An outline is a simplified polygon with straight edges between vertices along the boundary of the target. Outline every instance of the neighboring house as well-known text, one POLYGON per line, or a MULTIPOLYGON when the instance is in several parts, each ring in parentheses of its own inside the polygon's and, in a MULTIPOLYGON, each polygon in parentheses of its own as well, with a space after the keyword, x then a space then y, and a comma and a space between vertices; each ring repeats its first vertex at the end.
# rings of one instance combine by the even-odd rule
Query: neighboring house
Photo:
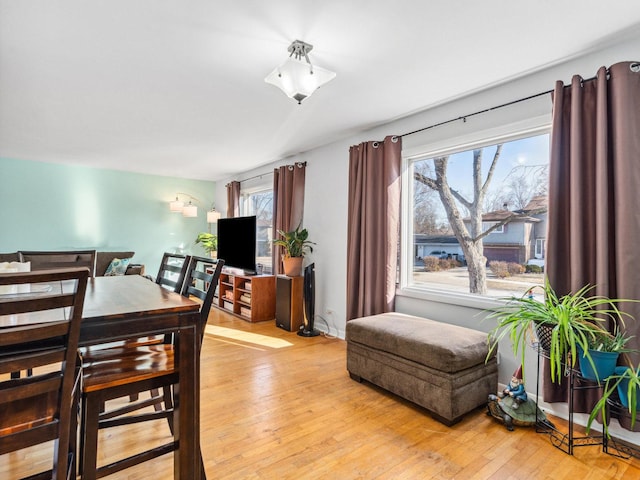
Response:
POLYGON ((464 256, 462 249, 454 235, 444 236, 433 236, 421 234, 414 234, 414 245, 415 247, 414 256, 416 260, 422 259, 428 256, 434 256, 440 258, 453 258, 463 262, 464 256))
POLYGON ((529 262, 543 266, 546 255, 546 244, 547 222, 548 215, 547 214, 547 197, 543 195, 532 198, 530 202, 525 207, 522 211, 530 212, 530 216, 541 221, 534 225, 534 256, 529 258, 531 259, 537 260, 537 262, 529 262))
MULTIPOLYGON (((488 262, 498 260, 522 264, 533 263, 543 266, 544 265, 547 217, 547 201, 546 196, 536 196, 522 210, 514 211, 503 209, 483 214, 483 226, 485 230, 505 219, 514 213, 519 213, 525 215, 511 220, 486 236, 483 243, 484 254, 488 262)), ((469 222, 468 218, 463 220, 468 227, 469 222)))
MULTIPOLYGON (((498 260, 523 264, 529 263, 544 266, 547 223, 547 196, 536 196, 522 210, 512 211, 504 209, 483 214, 483 227, 485 231, 492 226, 508 217, 514 213, 525 214, 516 218, 487 235, 483 241, 484 254, 488 262, 498 260)), ((417 260, 429 256, 435 256, 441 258, 454 258, 463 261, 464 257, 462 250, 455 236, 432 236, 420 234, 415 234, 414 239, 415 248, 414 255, 417 260)), ((469 218, 464 218, 465 226, 469 227, 469 218)))

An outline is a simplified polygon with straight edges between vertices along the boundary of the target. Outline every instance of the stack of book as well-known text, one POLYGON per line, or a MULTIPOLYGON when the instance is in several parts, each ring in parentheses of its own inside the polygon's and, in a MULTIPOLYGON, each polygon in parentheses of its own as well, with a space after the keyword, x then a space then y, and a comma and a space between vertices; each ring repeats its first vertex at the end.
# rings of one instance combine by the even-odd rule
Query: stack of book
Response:
POLYGON ((240 310, 240 314, 245 317, 250 318, 251 318, 251 309, 246 307, 241 307, 240 310))
POLYGON ((230 300, 233 301, 233 292, 232 290, 228 290, 226 291, 225 292, 225 298, 230 300))
POLYGON ((251 295, 249 294, 243 293, 240 297, 240 301, 249 304, 251 303, 251 295))

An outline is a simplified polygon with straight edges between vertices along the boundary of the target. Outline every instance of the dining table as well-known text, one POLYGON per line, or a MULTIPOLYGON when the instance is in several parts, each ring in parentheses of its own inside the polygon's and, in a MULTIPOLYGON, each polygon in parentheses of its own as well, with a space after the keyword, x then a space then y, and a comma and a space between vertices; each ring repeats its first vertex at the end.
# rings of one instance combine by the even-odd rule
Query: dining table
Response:
MULTIPOLYGON (((176 343, 176 360, 179 373, 179 399, 174 406, 174 435, 179 436, 179 448, 174 451, 174 479, 200 479, 204 471, 200 451, 199 415, 200 409, 200 340, 198 325, 200 304, 186 297, 164 288, 147 278, 137 275, 90 277, 87 286, 80 332, 80 346, 85 347, 141 337, 174 334, 176 343)), ((39 323, 58 320, 63 312, 57 314, 0 316, 0 328, 27 323, 39 323)), ((48 289, 59 288, 65 289, 64 285, 38 285, 29 293, 35 296, 46 295, 48 289)))

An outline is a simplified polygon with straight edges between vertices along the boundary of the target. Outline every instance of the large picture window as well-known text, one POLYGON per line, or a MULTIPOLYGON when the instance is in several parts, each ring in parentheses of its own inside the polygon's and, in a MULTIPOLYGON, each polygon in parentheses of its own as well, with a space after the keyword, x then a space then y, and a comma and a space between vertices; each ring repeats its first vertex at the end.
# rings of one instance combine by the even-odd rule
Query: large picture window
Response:
POLYGON ((541 282, 544 268, 544 242, 546 231, 549 147, 549 132, 540 130, 531 135, 515 134, 492 141, 416 155, 407 159, 405 189, 408 225, 403 245, 405 249, 406 286, 419 289, 436 289, 496 297, 524 294, 530 286, 541 282))
POLYGON ((243 216, 256 215, 257 219, 256 246, 256 263, 262 266, 262 273, 267 274, 272 274, 272 250, 273 228, 273 189, 248 192, 243 192, 241 196, 241 211, 243 216))

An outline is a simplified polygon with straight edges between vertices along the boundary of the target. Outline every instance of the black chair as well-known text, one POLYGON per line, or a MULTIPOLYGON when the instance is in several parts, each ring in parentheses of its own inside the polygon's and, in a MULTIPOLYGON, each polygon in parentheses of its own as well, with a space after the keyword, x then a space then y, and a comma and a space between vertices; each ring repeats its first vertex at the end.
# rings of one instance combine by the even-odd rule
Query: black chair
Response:
POLYGON ((157 283, 164 287, 172 290, 178 293, 182 292, 182 287, 189 263, 190 257, 189 255, 176 254, 165 252, 163 255, 162 259, 156 279, 156 283, 157 283))
POLYGON ((15 326, 0 327, 0 375, 20 370, 36 369, 31 377, 10 379, 0 382, 0 455, 54 440, 52 469, 29 477, 58 480, 76 478, 76 438, 79 394, 81 378, 81 366, 77 352, 84 299, 89 271, 86 267, 35 272, 0 274, 0 286, 31 284, 31 293, 0 296, 0 321, 10 315, 15 326))
MULTIPOLYGON (((173 434, 173 406, 180 394, 173 387, 179 380, 179 373, 174 363, 175 357, 174 345, 172 341, 158 344, 126 344, 89 352, 83 361, 84 375, 82 402, 83 407, 81 453, 83 479, 89 480, 112 474, 173 451, 179 448, 179 438, 175 435, 171 442, 100 467, 97 466, 98 433, 100 429, 158 419, 166 418, 173 434), (110 400, 122 397, 130 397, 145 391, 155 392, 160 390, 163 394, 142 400, 130 401, 125 405, 112 410, 101 408, 110 400), (163 409, 151 412, 138 412, 141 408, 158 404, 161 399, 163 409)), ((191 256, 185 277, 181 295, 199 298, 202 303, 198 328, 201 341, 203 336, 213 298, 224 261, 191 256), (209 273, 203 269, 204 264, 211 265, 209 273)))

